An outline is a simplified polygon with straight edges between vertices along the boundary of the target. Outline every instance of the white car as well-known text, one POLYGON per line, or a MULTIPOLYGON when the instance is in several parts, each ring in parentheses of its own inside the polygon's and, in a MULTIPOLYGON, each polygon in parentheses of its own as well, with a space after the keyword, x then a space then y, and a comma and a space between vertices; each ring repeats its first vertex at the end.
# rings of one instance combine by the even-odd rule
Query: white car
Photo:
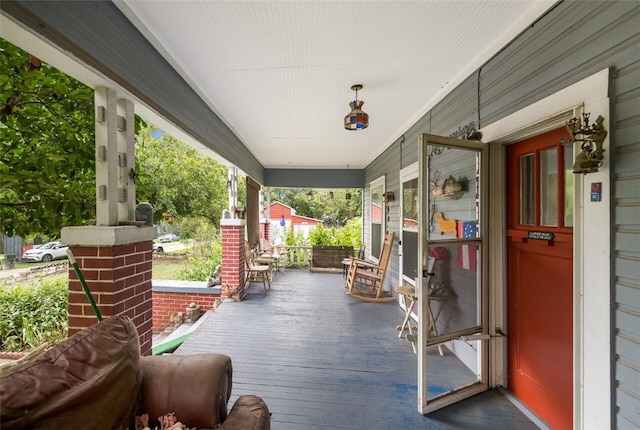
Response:
POLYGON ((174 234, 166 234, 159 237, 158 236, 158 241, 162 243, 164 243, 178 241, 180 240, 180 237, 174 234))
POLYGON ((68 245, 63 244, 59 242, 49 242, 37 248, 28 250, 22 254, 22 261, 43 262, 49 262, 58 259, 67 258, 66 250, 68 249, 68 245))

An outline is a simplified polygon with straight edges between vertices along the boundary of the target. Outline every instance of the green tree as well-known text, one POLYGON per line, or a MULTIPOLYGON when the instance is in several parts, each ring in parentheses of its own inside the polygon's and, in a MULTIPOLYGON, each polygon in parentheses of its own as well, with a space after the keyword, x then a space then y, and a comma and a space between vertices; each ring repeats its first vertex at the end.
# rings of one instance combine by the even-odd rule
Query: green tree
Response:
POLYGON ((272 188, 270 194, 271 202, 278 201, 295 209, 297 215, 310 217, 322 220, 325 227, 342 227, 351 219, 360 217, 362 213, 361 202, 362 191, 359 189, 337 190, 324 190, 277 188, 272 188), (351 199, 346 199, 346 193, 351 193, 351 199), (312 199, 307 198, 310 192, 312 195, 312 199))
POLYGON ((169 216, 177 221, 181 217, 204 217, 217 227, 228 201, 227 180, 227 167, 166 134, 154 139, 151 134, 155 129, 151 127, 138 133, 136 148, 138 178, 136 195, 139 201, 146 201, 154 205, 154 222, 159 223, 168 220, 169 216))
POLYGON ((59 237, 61 227, 69 225, 82 225, 95 216, 94 105, 93 90, 45 63, 39 61, 7 41, 0 39, 0 178, 0 233, 26 235, 39 233, 53 237, 59 237))

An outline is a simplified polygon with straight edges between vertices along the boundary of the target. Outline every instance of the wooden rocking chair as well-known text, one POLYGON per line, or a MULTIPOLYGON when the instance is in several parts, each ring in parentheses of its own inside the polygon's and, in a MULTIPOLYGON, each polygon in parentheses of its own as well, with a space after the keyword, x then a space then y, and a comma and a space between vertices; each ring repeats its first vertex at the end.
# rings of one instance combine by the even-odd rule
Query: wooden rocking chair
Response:
POLYGON ((384 241, 377 264, 372 262, 353 258, 349 267, 346 285, 348 295, 359 300, 370 302, 387 302, 395 300, 389 291, 384 291, 383 288, 386 272, 392 249, 395 233, 386 233, 384 241))

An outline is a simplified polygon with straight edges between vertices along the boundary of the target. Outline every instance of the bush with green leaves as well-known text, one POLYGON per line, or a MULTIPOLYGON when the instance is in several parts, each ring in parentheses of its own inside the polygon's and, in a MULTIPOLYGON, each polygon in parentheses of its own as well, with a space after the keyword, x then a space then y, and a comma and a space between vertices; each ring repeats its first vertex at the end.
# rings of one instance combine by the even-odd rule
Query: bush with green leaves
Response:
POLYGON ((361 246, 362 236, 361 219, 350 219, 344 227, 340 228, 331 227, 328 231, 322 224, 318 224, 309 234, 309 238, 312 245, 331 246, 353 246, 355 250, 361 246))
POLYGON ((68 331, 68 281, 64 279, 48 279, 42 278, 27 284, 21 284, 0 289, 0 339, 3 351, 21 351, 35 348, 46 342, 53 345, 66 338, 68 331))
POLYGON ((309 232, 309 237, 312 245, 319 246, 331 246, 335 245, 335 238, 326 230, 322 224, 317 224, 316 227, 309 232))
POLYGON ((217 266, 221 265, 222 257, 222 246, 220 238, 217 235, 206 242, 193 248, 186 262, 184 263, 180 272, 180 279, 198 281, 204 281, 207 277, 212 276, 217 266))

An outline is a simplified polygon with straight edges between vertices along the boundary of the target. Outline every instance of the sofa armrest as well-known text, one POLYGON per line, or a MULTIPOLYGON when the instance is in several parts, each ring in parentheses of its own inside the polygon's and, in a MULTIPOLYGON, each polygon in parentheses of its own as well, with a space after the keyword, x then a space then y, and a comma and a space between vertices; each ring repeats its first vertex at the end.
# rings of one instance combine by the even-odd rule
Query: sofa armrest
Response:
POLYGON ((232 386, 232 369, 231 360, 228 356, 219 354, 171 355, 141 357, 142 378, 140 414, 148 413, 151 422, 156 422, 160 416, 173 412, 180 422, 190 427, 213 428, 227 419, 227 406, 232 386))
POLYGON ((231 410, 227 419, 219 429, 222 430, 270 430, 270 413, 266 404, 260 397, 253 395, 243 395, 238 397, 231 410))

